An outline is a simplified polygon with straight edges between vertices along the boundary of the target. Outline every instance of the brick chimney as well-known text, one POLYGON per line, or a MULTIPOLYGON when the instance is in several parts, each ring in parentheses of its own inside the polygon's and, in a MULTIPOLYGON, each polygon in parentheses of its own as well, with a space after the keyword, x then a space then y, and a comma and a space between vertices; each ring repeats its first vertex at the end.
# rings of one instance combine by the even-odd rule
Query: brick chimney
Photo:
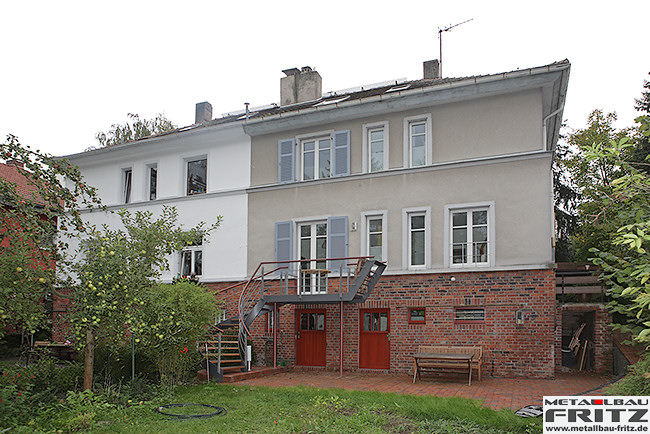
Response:
POLYGON ((212 120, 212 105, 208 102, 201 102, 196 104, 195 119, 195 124, 199 124, 208 121, 212 120))
POLYGON ((306 66, 298 70, 296 67, 281 71, 287 75, 281 79, 281 106, 316 100, 322 97, 322 79, 319 73, 310 67, 306 66))
POLYGON ((432 60, 423 62, 424 79, 437 79, 441 78, 440 73, 440 67, 439 60, 436 59, 432 60))

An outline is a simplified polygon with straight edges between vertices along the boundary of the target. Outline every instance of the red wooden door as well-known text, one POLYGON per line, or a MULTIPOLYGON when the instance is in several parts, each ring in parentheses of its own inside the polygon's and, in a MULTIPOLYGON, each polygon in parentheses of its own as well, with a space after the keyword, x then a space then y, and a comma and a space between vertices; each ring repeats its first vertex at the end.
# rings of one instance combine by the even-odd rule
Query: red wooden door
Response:
POLYGON ((326 339, 325 316, 325 310, 319 309, 303 309, 301 310, 296 310, 296 337, 296 365, 305 366, 326 366, 326 339))
POLYGON ((360 330, 359 353, 359 367, 371 369, 390 369, 390 321, 389 308, 383 309, 360 309, 360 330))

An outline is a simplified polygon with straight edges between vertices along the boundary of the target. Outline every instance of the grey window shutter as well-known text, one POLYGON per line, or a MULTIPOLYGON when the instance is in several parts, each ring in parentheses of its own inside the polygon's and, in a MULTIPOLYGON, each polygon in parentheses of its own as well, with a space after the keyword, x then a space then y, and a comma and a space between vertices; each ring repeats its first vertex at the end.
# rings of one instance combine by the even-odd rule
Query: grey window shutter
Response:
POLYGON ((295 139, 285 139, 283 140, 279 140, 278 145, 278 182, 283 183, 294 182, 295 152, 295 139))
MULTIPOLYGON (((290 264, 282 261, 288 261, 292 259, 293 233, 292 226, 293 226, 291 221, 284 222, 275 222, 275 261, 278 262, 277 267, 286 266, 290 266, 290 264)), ((287 271, 285 270, 279 270, 278 275, 282 271, 287 271)))
POLYGON ((335 131, 333 135, 334 147, 334 165, 333 176, 342 176, 350 174, 350 130, 335 131))
MULTIPOLYGON (((332 258, 348 256, 348 217, 346 216, 328 217, 328 244, 328 257, 332 258)), ((347 260, 337 260, 335 261, 329 261, 328 268, 334 272, 339 272, 340 266, 345 273, 347 264, 347 260)))

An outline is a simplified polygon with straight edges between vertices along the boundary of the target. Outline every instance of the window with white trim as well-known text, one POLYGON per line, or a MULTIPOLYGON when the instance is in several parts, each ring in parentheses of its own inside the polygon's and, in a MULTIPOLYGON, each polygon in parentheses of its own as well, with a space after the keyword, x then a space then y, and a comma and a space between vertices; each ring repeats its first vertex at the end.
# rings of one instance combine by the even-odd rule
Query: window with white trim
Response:
POLYGON ((426 252, 425 248, 426 244, 426 215, 424 212, 408 213, 408 263, 410 267, 425 267, 425 262, 426 252))
POLYGON ((188 196, 191 195, 206 193, 207 187, 207 158, 204 157, 186 161, 186 191, 188 196))
POLYGON ((318 272, 310 272, 306 270, 321 270, 326 269, 327 265, 325 259, 327 256, 328 226, 326 221, 316 222, 301 223, 298 227, 299 241, 298 246, 300 259, 305 261, 300 263, 301 275, 301 293, 307 293, 311 294, 326 293, 327 289, 327 281, 326 274, 322 274, 318 272))
POLYGON ((388 169, 388 151, 389 143, 388 122, 378 122, 380 123, 367 124, 363 125, 363 168, 364 172, 376 172, 388 169))
POLYGON ((409 122, 409 145, 410 167, 423 166, 427 164, 426 157, 426 139, 427 133, 426 124, 423 120, 418 122, 409 122))
POLYGON ((383 216, 379 215, 380 216, 368 216, 366 219, 366 237, 367 249, 366 251, 368 256, 373 256, 375 260, 382 261, 384 260, 383 256, 384 256, 383 250, 384 250, 383 244, 384 235, 383 216))
POLYGON ((410 117, 404 119, 404 167, 419 167, 431 164, 432 158, 431 117, 429 114, 420 116, 410 117))
POLYGON ((157 196, 157 164, 152 164, 147 166, 148 181, 147 188, 147 193, 148 200, 156 200, 157 196))
POLYGON ((446 229, 445 239, 446 243, 445 250, 445 260, 446 266, 456 267, 479 266, 488 266, 494 263, 494 203, 490 203, 470 204, 445 207, 446 211, 445 223, 446 229))
POLYGON ((202 242, 200 239, 196 244, 187 246, 181 250, 181 271, 180 273, 182 277, 190 277, 195 276, 197 277, 202 275, 202 242))
POLYGON ((126 168, 122 170, 122 202, 126 204, 130 203, 132 199, 131 194, 132 196, 132 168, 126 168))
POLYGON ((301 141, 302 147, 302 180, 307 180, 328 178, 331 176, 332 146, 332 140, 330 136, 314 138, 301 141))

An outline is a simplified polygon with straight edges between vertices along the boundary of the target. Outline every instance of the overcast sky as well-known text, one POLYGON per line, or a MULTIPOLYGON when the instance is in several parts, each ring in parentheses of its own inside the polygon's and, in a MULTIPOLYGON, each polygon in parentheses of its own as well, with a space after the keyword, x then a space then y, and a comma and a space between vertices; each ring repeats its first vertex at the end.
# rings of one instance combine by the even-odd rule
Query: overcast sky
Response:
POLYGON ((279 84, 283 68, 311 66, 322 75, 324 92, 400 78, 421 79, 423 61, 439 57, 438 29, 473 19, 443 34, 443 75, 456 77, 495 73, 538 66, 569 58, 572 64, 564 118, 572 128, 584 127, 588 114, 596 108, 619 113, 618 127, 631 126, 637 114, 632 107, 650 70, 650 57, 646 51, 648 0, 625 1, 469 1, 276 1, 49 1, 1 1, 0 6, 0 143, 11 132, 23 143, 58 156, 78 152, 96 144, 95 134, 127 120, 127 113, 137 113, 148 119, 162 112, 178 126, 192 125, 196 102, 210 101, 214 117, 244 108, 245 101, 255 107, 279 101, 279 84))

